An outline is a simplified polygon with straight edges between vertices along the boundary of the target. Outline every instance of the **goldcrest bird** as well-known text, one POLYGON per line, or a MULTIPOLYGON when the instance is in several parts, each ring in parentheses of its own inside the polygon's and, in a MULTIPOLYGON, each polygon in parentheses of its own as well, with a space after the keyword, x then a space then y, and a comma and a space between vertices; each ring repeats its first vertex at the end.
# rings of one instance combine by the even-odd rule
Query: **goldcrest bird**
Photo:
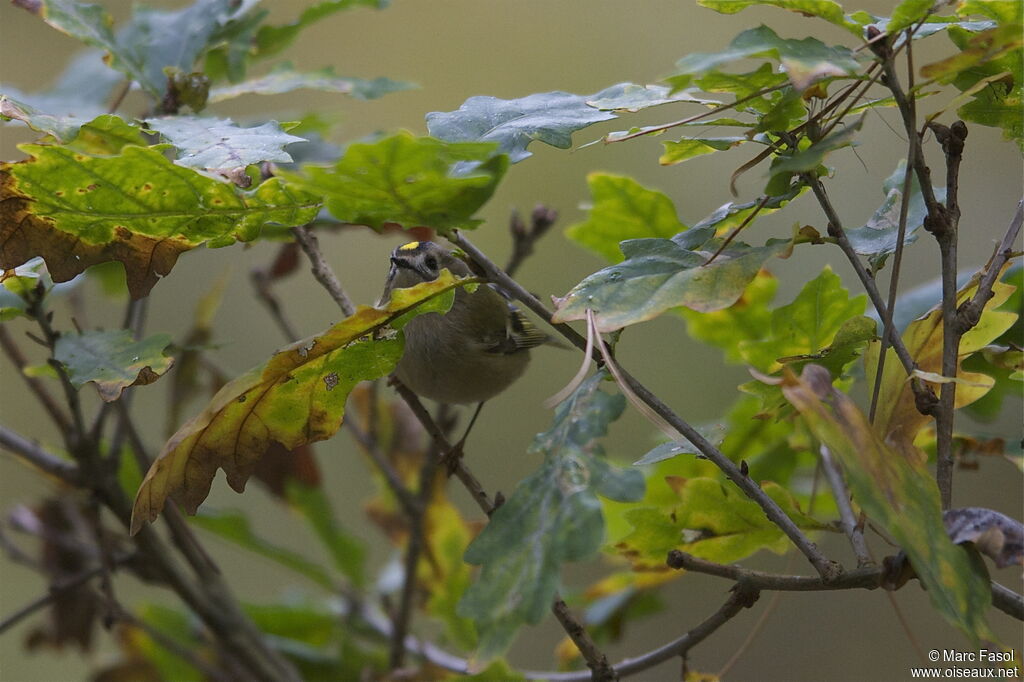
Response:
MULTIPOLYGON (((416 394, 442 403, 461 404, 482 403, 503 391, 523 374, 529 361, 529 349, 546 342, 549 338, 534 326, 492 286, 481 285, 471 292, 460 287, 456 289, 453 305, 446 314, 427 313, 414 317, 405 327, 405 351, 394 373, 398 379, 416 394)), ((409 242, 396 248, 391 255, 391 266, 380 302, 386 302, 394 289, 410 287, 422 282, 435 280, 444 268, 457 276, 472 275, 468 264, 435 242, 409 242)))

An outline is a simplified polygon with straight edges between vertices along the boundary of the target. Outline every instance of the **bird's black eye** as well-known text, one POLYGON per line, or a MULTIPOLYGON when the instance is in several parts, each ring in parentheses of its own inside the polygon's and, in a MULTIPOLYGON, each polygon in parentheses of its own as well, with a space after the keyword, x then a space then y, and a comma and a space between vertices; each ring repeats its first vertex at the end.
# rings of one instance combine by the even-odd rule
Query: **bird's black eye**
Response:
POLYGON ((436 258, 432 256, 427 256, 424 260, 424 264, 426 268, 433 272, 436 272, 438 268, 438 263, 436 258))

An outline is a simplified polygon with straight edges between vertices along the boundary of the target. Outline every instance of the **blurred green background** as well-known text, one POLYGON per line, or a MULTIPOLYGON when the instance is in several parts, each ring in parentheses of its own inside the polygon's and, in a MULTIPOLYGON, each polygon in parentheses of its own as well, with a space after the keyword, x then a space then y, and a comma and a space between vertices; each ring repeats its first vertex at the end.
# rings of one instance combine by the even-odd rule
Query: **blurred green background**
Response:
MULTIPOLYGON (((308 92, 236 100, 205 112, 233 117, 293 120, 311 109, 339 116, 338 142, 399 128, 425 134, 424 114, 455 109, 468 97, 482 94, 510 98, 557 89, 585 95, 621 81, 656 82, 686 52, 718 50, 744 29, 766 22, 787 38, 812 35, 827 42, 851 42, 839 28, 783 11, 751 10, 727 18, 683 0, 586 0, 493 2, 396 0, 390 9, 341 12, 308 29, 284 56, 305 70, 331 65, 342 75, 415 81, 420 88, 364 103, 339 95, 308 92)), ((542 298, 563 293, 602 264, 561 237, 561 229, 583 218, 587 173, 599 170, 627 174, 670 195, 688 225, 730 200, 726 179, 750 152, 717 154, 668 168, 659 168, 660 139, 564 151, 533 144, 534 157, 514 166, 481 216, 488 222, 471 238, 499 263, 509 255, 508 214, 513 207, 527 213, 539 202, 557 209, 562 219, 517 278, 542 298)), ((782 594, 764 629, 726 678, 737 680, 896 680, 909 678, 909 666, 921 664, 886 594, 879 592, 782 594)), ((148 332, 182 333, 191 321, 195 302, 225 272, 230 279, 224 304, 216 320, 214 358, 220 366, 238 373, 262 361, 285 341, 252 296, 247 271, 272 257, 274 245, 188 252, 150 298, 148 332)), ((667 315, 623 336, 619 359, 692 424, 720 417, 747 375, 742 367, 724 366, 719 352, 690 342, 681 320, 667 315)), ((539 463, 524 453, 534 433, 546 429, 551 417, 540 403, 564 385, 575 371, 576 356, 542 348, 525 378, 485 408, 467 446, 469 462, 488 490, 507 492, 539 463)), ((1009 220, 1021 189, 1022 167, 1018 151, 994 130, 971 125, 961 176, 961 262, 964 269, 983 264, 1009 220)), ((882 199, 881 184, 905 149, 900 125, 871 114, 861 146, 829 157, 837 172, 826 185, 847 225, 862 225, 882 199)), ((31 91, 48 87, 80 45, 6 2, 0 6, 0 82, 31 91)), ((612 660, 641 653, 684 632, 721 605, 728 582, 693 575, 665 590, 666 610, 629 628, 623 641, 607 648, 612 660)), ((315 447, 340 518, 371 545, 378 566, 392 551, 360 515, 369 490, 366 466, 345 434, 315 447)), ((380 293, 389 252, 403 237, 347 230, 322 245, 354 300, 371 304, 380 293)), ((75 651, 29 654, 21 646, 37 615, 0 638, 0 681, 86 680, 89 670, 75 651)), ((246 509, 261 534, 318 558, 322 552, 304 526, 255 485, 238 497, 217 477, 208 505, 246 509)), ((241 598, 262 601, 314 591, 283 570, 210 538, 208 544, 241 598)), ((1021 476, 1012 464, 984 460, 979 472, 959 472, 953 506, 984 505, 1021 518, 1021 476)), ((913 583, 893 596, 921 649, 965 648, 968 643, 929 608, 927 596, 913 583)), ((304 270, 277 288, 302 334, 314 333, 338 320, 337 308, 304 270)), ((4 359, 0 359, 0 421, 51 445, 57 439, 4 359)), ((858 287, 838 249, 818 246, 771 266, 782 282, 777 302, 787 301, 828 262, 854 290, 858 287)), ((692 669, 715 672, 740 645, 773 596, 766 593, 757 607, 739 616, 691 653, 692 669)), ((0 453, 0 499, 3 509, 35 503, 52 488, 6 453, 0 453)), ((46 590, 40 577, 0 555, 0 618, 46 590)), ((654 443, 657 435, 641 418, 628 413, 613 428, 606 450, 622 462, 634 461, 654 443)), ((547 623, 524 632, 510 654, 513 665, 538 669, 552 666, 551 648, 562 636, 557 626, 547 623)), ((807 195, 786 210, 756 223, 750 241, 788 234, 794 223, 826 227, 819 209, 807 195)), ((135 408, 154 448, 163 440, 166 387, 158 383, 136 393, 135 408)), ((937 249, 924 234, 905 259, 902 290, 937 276, 937 249)), ((119 325, 125 300, 104 297, 95 281, 84 283, 91 327, 119 325)), ((577 146, 616 129, 682 117, 692 110, 660 108, 576 133, 577 146)), ((19 159, 15 144, 33 139, 27 128, 0 126, 0 159, 19 159)), ((1020 399, 1011 398, 1003 423, 984 427, 1014 440, 1020 439, 1020 399)), ((774 570, 809 571, 800 557, 757 556, 745 564, 774 570)), ((174 603, 167 595, 124 579, 118 580, 120 597, 174 603)), ((1022 625, 993 610, 993 627, 1008 645, 1021 642, 1022 625)), ((308 3, 303 0, 264 2, 276 21, 290 20, 308 3)), ((940 35, 924 42, 914 53, 920 65, 949 48, 940 35)), ((741 199, 754 199, 764 180, 759 169, 740 179, 741 199)), ((564 576, 571 587, 581 587, 600 573, 591 567, 571 567, 564 576)), ((643 680, 678 680, 677 661, 641 674, 643 680)), ((1020 568, 994 571, 994 578, 1020 592, 1020 568)), ((835 558, 851 558, 843 539, 829 536, 822 543, 835 558)), ((87 662, 109 661, 115 648, 105 635, 87 662)), ((867 1, 846 7, 885 14, 891 2, 867 1)), ((476 519, 477 513, 459 486, 450 485, 451 495, 476 519)), ((102 2, 117 17, 128 16, 130 2, 102 2)), ((132 95, 121 111, 140 114, 141 101, 132 95)), ((927 149, 934 168, 942 167, 934 144, 927 149)), ((26 324, 11 325, 19 337, 26 324)))

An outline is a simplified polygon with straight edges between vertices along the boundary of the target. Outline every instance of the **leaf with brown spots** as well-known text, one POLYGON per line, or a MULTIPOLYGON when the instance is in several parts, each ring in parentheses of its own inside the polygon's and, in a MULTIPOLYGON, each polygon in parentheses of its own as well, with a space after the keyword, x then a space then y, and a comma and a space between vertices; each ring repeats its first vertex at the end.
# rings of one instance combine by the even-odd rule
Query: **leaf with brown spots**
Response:
POLYGON ((134 298, 145 297, 159 278, 169 273, 180 253, 205 243, 213 248, 255 239, 265 224, 297 225, 310 221, 321 207, 318 197, 296 190, 275 177, 246 193, 226 183, 172 163, 157 149, 128 145, 116 156, 90 156, 65 147, 25 144, 19 148, 33 157, 23 162, 0 164, 0 268, 11 269, 38 255, 44 259, 55 282, 67 281, 97 262, 118 261, 124 264, 129 291, 134 298))
POLYGON ((393 292, 391 299, 383 308, 359 307, 356 313, 319 334, 288 346, 275 353, 268 361, 225 385, 201 413, 183 425, 170 439, 142 482, 134 504, 131 532, 136 533, 143 524, 155 520, 168 498, 178 502, 192 515, 207 496, 218 467, 224 469, 230 487, 241 493, 259 458, 276 442, 288 450, 331 437, 340 427, 347 397, 358 382, 386 376, 401 358, 404 342, 402 332, 375 334, 388 326, 399 327, 416 314, 448 311, 454 296, 453 289, 474 279, 456 279, 445 270, 436 280, 393 292))

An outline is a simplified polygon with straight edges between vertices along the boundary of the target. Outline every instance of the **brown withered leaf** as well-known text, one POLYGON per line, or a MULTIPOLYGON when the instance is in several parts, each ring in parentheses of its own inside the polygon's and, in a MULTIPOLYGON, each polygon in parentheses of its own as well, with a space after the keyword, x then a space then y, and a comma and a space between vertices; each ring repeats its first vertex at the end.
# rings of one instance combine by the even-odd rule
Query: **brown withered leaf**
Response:
POLYGON ((124 229, 115 229, 112 241, 102 244, 89 244, 74 234, 56 229, 50 220, 34 215, 31 211, 31 200, 16 190, 13 176, 7 173, 0 173, 0 268, 11 269, 39 255, 43 258, 55 283, 69 281, 90 266, 107 261, 120 261, 125 267, 127 285, 132 298, 146 297, 154 285, 173 268, 180 254, 195 247, 187 240, 173 237, 153 238, 124 229))
POLYGON ((454 298, 454 288, 467 282, 444 271, 436 280, 393 292, 390 301, 382 308, 359 307, 356 313, 320 334, 281 349, 266 362, 225 385, 202 412, 182 426, 167 444, 144 478, 133 507, 131 534, 156 518, 169 498, 177 502, 192 514, 208 495, 217 469, 225 470, 230 487, 241 493, 257 461, 275 441, 290 450, 333 436, 340 426, 349 393, 358 382, 384 376, 392 370, 401 356, 404 340, 397 332, 380 339, 372 339, 374 332, 390 325, 400 327, 411 315, 427 312, 446 312, 454 298))

